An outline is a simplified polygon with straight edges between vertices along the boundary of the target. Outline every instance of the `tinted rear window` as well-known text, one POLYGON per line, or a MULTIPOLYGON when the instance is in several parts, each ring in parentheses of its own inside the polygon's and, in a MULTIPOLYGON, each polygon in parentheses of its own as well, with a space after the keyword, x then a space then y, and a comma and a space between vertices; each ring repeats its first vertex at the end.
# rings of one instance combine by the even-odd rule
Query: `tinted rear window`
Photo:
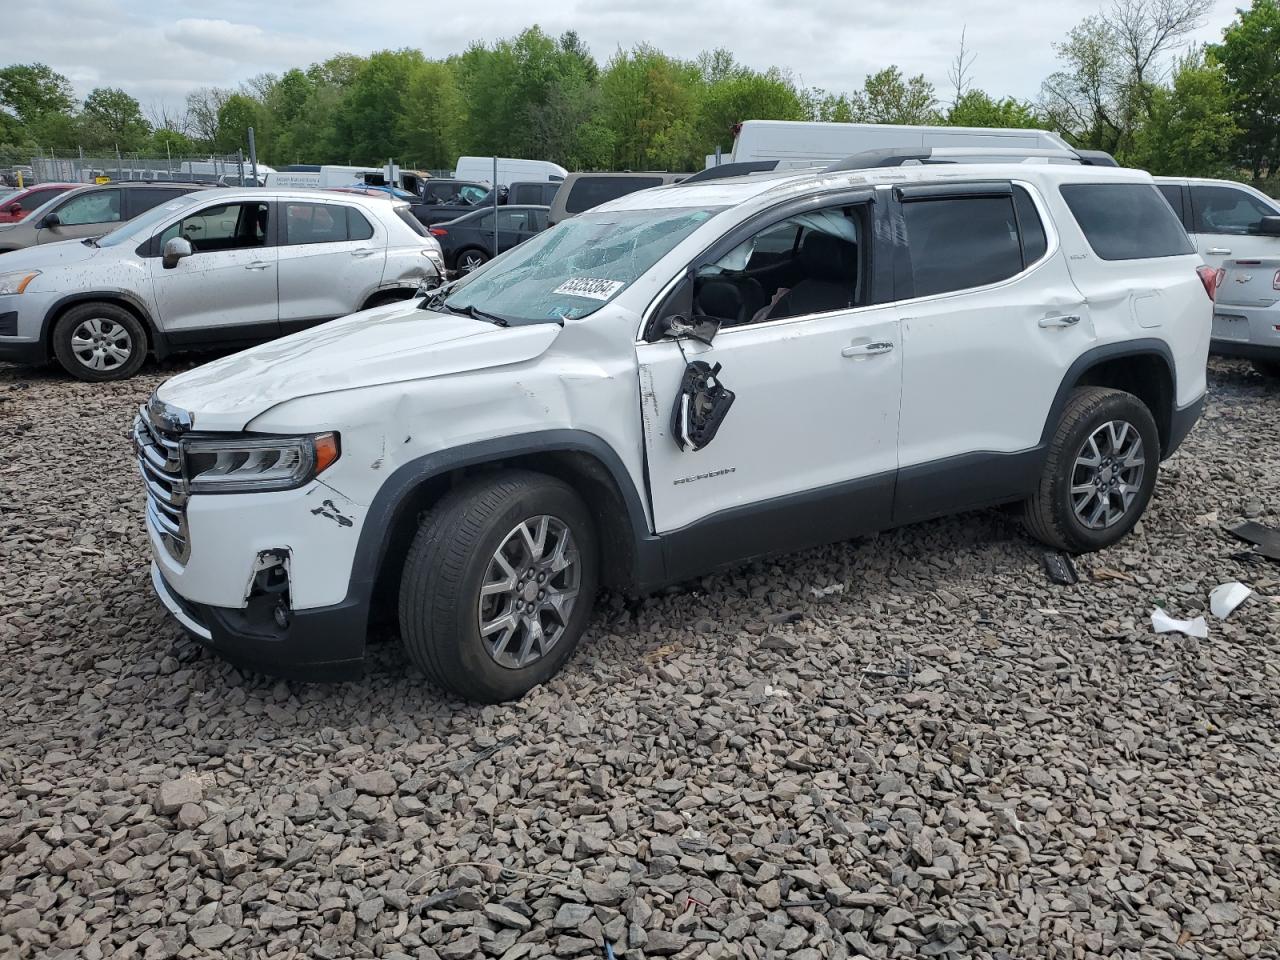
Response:
POLYGON ((565 205, 566 213, 575 214, 630 193, 662 185, 663 181, 660 177, 584 177, 577 180, 571 188, 565 205))
POLYGON ((1153 185, 1122 183, 1064 184, 1059 188, 1063 197, 1093 250, 1100 258, 1111 261, 1179 256, 1194 253, 1194 248, 1171 206, 1153 185))
POLYGON ((429 231, 410 211, 407 207, 396 208, 396 215, 408 226, 416 233, 422 236, 430 236, 429 231))

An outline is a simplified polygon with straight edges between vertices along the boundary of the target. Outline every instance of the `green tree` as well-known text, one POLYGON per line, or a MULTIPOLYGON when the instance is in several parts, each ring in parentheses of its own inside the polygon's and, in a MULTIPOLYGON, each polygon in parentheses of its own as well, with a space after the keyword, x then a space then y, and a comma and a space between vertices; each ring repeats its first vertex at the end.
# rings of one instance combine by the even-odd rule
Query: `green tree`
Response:
POLYGON ((218 88, 200 88, 189 93, 186 99, 187 116, 191 127, 191 135, 198 142, 212 149, 218 136, 219 126, 219 112, 232 94, 229 90, 218 88))
POLYGON ((425 59, 420 51, 404 49, 393 51, 380 51, 371 55, 362 63, 349 84, 345 86, 335 117, 335 132, 338 143, 346 145, 348 160, 366 163, 385 163, 388 158, 404 159, 403 142, 398 135, 401 119, 420 106, 408 98, 413 77, 424 68, 425 59))
POLYGON ((458 139, 463 116, 463 103, 453 70, 446 62, 424 61, 411 73, 406 92, 406 108, 397 121, 398 154, 410 162, 429 169, 451 168, 459 155, 458 139))
POLYGON ((1043 125, 1043 121, 1031 104, 1011 98, 996 100, 982 90, 970 89, 963 93, 948 112, 946 122, 953 126, 1012 128, 1035 128, 1043 125))
POLYGON ((938 122, 936 90, 921 74, 905 80, 897 66, 890 66, 866 78, 863 90, 852 99, 855 116, 859 121, 886 124, 929 124, 938 122))
POLYGON ((247 152, 247 131, 250 126, 255 126, 255 135, 261 123, 262 110, 259 102, 244 94, 236 93, 228 96, 217 112, 217 130, 214 142, 215 150, 228 154, 242 148, 247 152))
POLYGON ((157 156, 168 156, 177 157, 194 155, 198 150, 197 144, 187 135, 179 131, 167 128, 160 128, 153 131, 148 141, 144 146, 144 150, 157 156))
POLYGON ((24 124, 28 124, 47 114, 58 113, 69 114, 74 106, 74 98, 69 80, 43 63, 15 64, 0 68, 0 106, 24 124))
POLYGON ((734 65, 727 70, 724 63, 713 63, 713 73, 699 62, 704 75, 699 104, 697 133, 700 143, 711 149, 718 144, 727 149, 732 145, 735 124, 750 119, 801 120, 808 119, 809 110, 804 97, 789 76, 775 69, 762 73, 734 65))
POLYGON ((85 148, 98 149, 110 148, 125 151, 135 151, 141 147, 151 132, 150 124, 144 118, 140 104, 136 99, 118 88, 95 88, 85 99, 79 119, 82 141, 85 148))
POLYGON ((1232 114, 1238 131, 1234 146, 1236 154, 1256 180, 1264 175, 1274 177, 1280 169, 1280 7, 1275 0, 1254 0, 1250 9, 1239 11, 1237 18, 1224 32, 1222 43, 1209 48, 1209 54, 1221 64, 1226 87, 1231 99, 1232 114))
POLYGON ((1240 132, 1231 113, 1231 101, 1222 67, 1197 49, 1179 63, 1170 87, 1160 86, 1151 90, 1149 117, 1136 135, 1134 148, 1127 161, 1158 175, 1202 176, 1211 177, 1231 175, 1231 148, 1240 132))
POLYGON ((703 166, 706 146, 697 140, 694 124, 697 88, 701 75, 696 65, 672 58, 643 43, 630 51, 619 51, 610 61, 602 75, 601 84, 605 119, 614 136, 613 165, 620 169, 697 169, 703 166))

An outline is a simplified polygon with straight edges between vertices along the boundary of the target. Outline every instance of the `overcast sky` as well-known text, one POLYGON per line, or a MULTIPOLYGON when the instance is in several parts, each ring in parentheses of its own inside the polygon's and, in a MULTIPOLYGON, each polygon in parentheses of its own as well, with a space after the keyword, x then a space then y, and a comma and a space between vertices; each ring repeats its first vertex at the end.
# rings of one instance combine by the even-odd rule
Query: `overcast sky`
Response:
MULTIPOLYGON (((0 63, 42 61, 70 77, 80 97, 96 86, 120 86, 147 106, 166 103, 175 108, 190 89, 203 86, 235 87, 248 76, 302 66, 338 52, 366 53, 379 49, 413 46, 434 58, 463 50, 470 42, 512 36, 536 20, 552 36, 574 28, 603 64, 618 48, 646 42, 676 56, 692 57, 705 48, 727 47, 739 61, 759 70, 774 65, 790 69, 803 84, 842 92, 860 86, 865 75, 895 62, 908 74, 923 73, 943 92, 963 27, 974 54, 973 83, 991 93, 1031 99, 1055 64, 1051 44, 1082 18, 1099 10, 1099 0, 1017 3, 1006 0, 862 0, 585 0, 389 3, 324 0, 220 0, 216 3, 173 0, 37 0, 0 13, 0 34, 5 37, 0 63)), ((1237 0, 1218 0, 1196 39, 1217 40, 1234 15, 1237 0)))

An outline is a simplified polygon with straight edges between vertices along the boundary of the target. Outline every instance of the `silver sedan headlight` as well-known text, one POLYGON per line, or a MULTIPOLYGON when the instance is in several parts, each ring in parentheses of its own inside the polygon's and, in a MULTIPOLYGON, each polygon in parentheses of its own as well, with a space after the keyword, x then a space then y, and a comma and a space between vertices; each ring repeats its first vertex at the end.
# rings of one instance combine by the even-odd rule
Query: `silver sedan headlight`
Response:
POLYGON ((239 493, 294 489, 309 482, 334 463, 340 456, 339 434, 330 432, 299 437, 239 438, 217 439, 189 438, 182 441, 185 476, 191 493, 239 493))
POLYGON ((24 270, 11 272, 0 273, 0 295, 14 295, 23 293, 29 283, 42 273, 38 270, 24 270))

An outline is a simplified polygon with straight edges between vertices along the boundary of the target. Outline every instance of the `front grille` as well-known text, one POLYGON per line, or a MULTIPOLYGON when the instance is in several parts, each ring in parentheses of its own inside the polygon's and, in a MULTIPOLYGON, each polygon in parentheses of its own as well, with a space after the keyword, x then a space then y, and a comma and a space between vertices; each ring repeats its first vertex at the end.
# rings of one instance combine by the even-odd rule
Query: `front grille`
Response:
POLYGON ((177 437, 161 428, 154 420, 144 404, 134 422, 133 438, 139 466, 147 491, 147 518, 161 537, 166 548, 172 557, 181 563, 187 562, 190 550, 186 518, 187 489, 183 475, 181 450, 177 437))

